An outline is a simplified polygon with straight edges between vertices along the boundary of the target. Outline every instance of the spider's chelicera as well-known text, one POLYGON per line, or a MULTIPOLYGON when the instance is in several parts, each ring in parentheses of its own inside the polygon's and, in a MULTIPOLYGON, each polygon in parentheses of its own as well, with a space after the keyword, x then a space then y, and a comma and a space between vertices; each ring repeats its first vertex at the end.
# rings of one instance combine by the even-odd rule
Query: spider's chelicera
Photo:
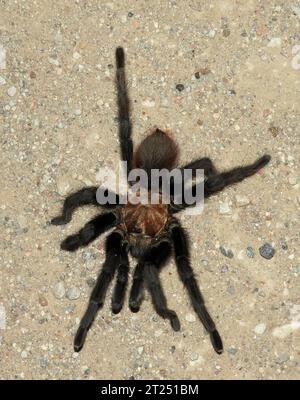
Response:
MULTIPOLYGON (((168 308, 166 298, 159 279, 159 271, 173 253, 179 275, 186 288, 193 307, 200 320, 209 334, 214 349, 219 355, 223 350, 222 340, 210 315, 207 310, 192 269, 190 262, 189 244, 187 235, 175 215, 191 205, 184 201, 180 204, 175 204, 172 195, 169 204, 160 201, 156 204, 130 203, 122 204, 118 194, 114 193, 116 201, 112 205, 108 202, 100 206, 96 197, 97 187, 86 187, 70 195, 65 199, 61 216, 55 218, 50 222, 55 225, 61 225, 70 222, 74 211, 79 207, 86 205, 92 205, 104 208, 106 211, 97 216, 86 224, 79 232, 66 238, 61 244, 61 250, 74 251, 80 247, 88 245, 106 231, 113 229, 106 239, 106 259, 91 295, 87 309, 81 321, 74 340, 74 350, 81 351, 88 332, 98 311, 103 305, 107 290, 116 272, 117 275, 112 300, 112 313, 119 313, 123 305, 128 282, 129 268, 128 252, 138 261, 133 274, 133 281, 129 297, 129 307, 134 312, 139 311, 143 299, 144 285, 149 289, 156 312, 162 317, 169 320, 174 331, 179 331, 180 323, 176 313, 168 308)), ((170 134, 155 128, 140 144, 134 153, 131 135, 130 105, 126 85, 124 64, 125 58, 123 48, 116 48, 116 81, 118 105, 119 136, 122 160, 127 162, 128 172, 135 168, 143 169, 150 178, 152 169, 165 169, 170 170, 175 167, 178 159, 178 146, 170 134)), ((228 186, 236 183, 256 173, 270 161, 270 155, 264 155, 252 164, 235 168, 225 172, 218 172, 209 158, 198 158, 181 169, 191 169, 195 174, 198 169, 203 169, 205 174, 204 189, 204 197, 207 198, 228 186)), ((192 191, 196 191, 197 183, 193 183, 192 191)))

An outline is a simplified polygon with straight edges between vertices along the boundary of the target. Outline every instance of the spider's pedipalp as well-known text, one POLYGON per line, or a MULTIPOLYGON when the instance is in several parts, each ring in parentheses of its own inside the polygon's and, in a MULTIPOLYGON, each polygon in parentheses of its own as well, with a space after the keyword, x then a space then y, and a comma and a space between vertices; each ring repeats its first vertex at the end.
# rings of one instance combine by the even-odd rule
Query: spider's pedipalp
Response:
POLYGON ((68 251, 76 251, 79 247, 86 246, 93 241, 103 233, 116 225, 118 221, 118 215, 113 212, 108 212, 103 214, 99 215, 86 224, 79 232, 73 235, 68 236, 61 244, 61 249, 68 251))

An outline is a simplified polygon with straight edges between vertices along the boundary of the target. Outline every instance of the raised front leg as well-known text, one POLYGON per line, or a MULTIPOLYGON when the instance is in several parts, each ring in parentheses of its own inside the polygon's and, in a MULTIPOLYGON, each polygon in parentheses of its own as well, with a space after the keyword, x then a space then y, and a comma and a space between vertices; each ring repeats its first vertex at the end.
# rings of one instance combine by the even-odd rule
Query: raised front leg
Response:
POLYGON ((128 174, 132 168, 133 150, 133 144, 131 136, 132 130, 132 126, 130 118, 130 104, 128 96, 127 89, 125 71, 125 57, 123 48, 118 47, 116 51, 116 82, 117 92, 118 114, 119 133, 119 137, 121 148, 121 159, 127 162, 127 168, 128 174))

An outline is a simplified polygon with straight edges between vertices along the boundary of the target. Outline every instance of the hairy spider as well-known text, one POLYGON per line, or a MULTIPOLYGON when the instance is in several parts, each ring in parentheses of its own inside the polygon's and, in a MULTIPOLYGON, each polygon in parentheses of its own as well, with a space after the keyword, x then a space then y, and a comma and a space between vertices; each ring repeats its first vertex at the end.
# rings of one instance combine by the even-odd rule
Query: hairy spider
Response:
MULTIPOLYGON (((120 204, 120 197, 116 194, 117 204, 108 204, 100 205, 107 210, 90 221, 77 233, 66 238, 61 244, 61 250, 73 251, 92 242, 104 232, 114 228, 106 240, 106 259, 91 295, 87 309, 80 323, 74 342, 74 351, 81 351, 88 332, 98 311, 103 305, 107 290, 116 272, 116 282, 112 298, 112 313, 119 313, 123 305, 128 281, 129 269, 128 251, 138 260, 133 275, 133 281, 129 298, 129 307, 134 312, 139 311, 143 299, 144 285, 149 289, 156 312, 162 317, 169 320, 174 331, 180 330, 180 322, 175 312, 169 309, 159 278, 159 271, 173 253, 180 278, 187 289, 192 305, 200 320, 209 334, 214 349, 219 355, 223 350, 222 341, 214 323, 206 308, 190 263, 189 245, 187 235, 175 214, 189 206, 185 203, 175 204, 172 197, 169 204, 151 204, 133 203, 120 204)), ((130 117, 130 102, 128 96, 125 77, 125 58, 123 48, 116 48, 116 78, 119 132, 122 160, 127 162, 128 172, 137 167, 143 170, 149 175, 152 169, 164 169, 171 170, 176 164, 178 157, 178 147, 170 135, 158 129, 154 129, 140 144, 134 154, 131 136, 132 128, 130 117)), ((205 174, 204 189, 204 197, 206 198, 222 190, 227 186, 241 181, 257 172, 270 161, 270 155, 264 155, 252 164, 235 168, 225 172, 218 172, 209 158, 200 158, 184 166, 185 169, 192 169, 193 173, 198 169, 203 169, 205 174)), ((55 225, 61 225, 70 222, 74 211, 79 207, 86 205, 100 206, 96 199, 97 187, 86 187, 66 197, 61 214, 50 222, 55 225)), ((193 189, 197 186, 194 182, 193 189)))

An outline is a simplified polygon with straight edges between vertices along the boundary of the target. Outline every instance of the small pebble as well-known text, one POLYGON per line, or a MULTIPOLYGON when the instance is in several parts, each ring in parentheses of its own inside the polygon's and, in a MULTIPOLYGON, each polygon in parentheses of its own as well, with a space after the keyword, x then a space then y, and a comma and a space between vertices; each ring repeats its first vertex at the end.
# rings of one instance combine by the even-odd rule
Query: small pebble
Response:
POLYGON ((255 252, 253 248, 249 246, 248 248, 247 246, 246 253, 247 257, 252 258, 256 257, 255 256, 255 252))
POLYGON ((80 53, 79 53, 75 51, 73 54, 73 58, 76 60, 80 59, 81 57, 80 53))
POLYGON ((232 295, 235 294, 235 289, 233 285, 229 285, 227 288, 227 292, 232 295))
POLYGON ((43 295, 39 295, 38 300, 40 305, 42 306, 46 306, 48 305, 48 301, 47 300, 43 295))
POLYGON ((225 273, 229 271, 229 267, 227 265, 223 265, 221 268, 221 273, 225 273))
POLYGON ((16 87, 15 86, 11 86, 7 91, 7 94, 11 97, 15 96, 15 95, 17 91, 16 87))
POLYGON ((254 329, 254 331, 256 334, 260 334, 260 335, 264 333, 266 329, 266 325, 265 323, 261 323, 261 324, 256 325, 254 329))
POLYGON ((28 355, 26 351, 25 350, 21 352, 21 357, 22 359, 26 359, 28 355))
POLYGON ((220 248, 219 248, 221 252, 225 257, 232 258, 234 257, 234 255, 231 249, 225 248, 224 246, 220 246, 220 248))
POLYGON ((223 35, 224 37, 228 37, 230 34, 230 30, 227 28, 223 30, 223 35))
POLYGON ((231 214, 231 209, 228 203, 220 203, 219 209, 219 213, 222 215, 226 215, 231 214))
POLYGON ((275 253, 275 249, 273 248, 271 244, 267 243, 264 244, 264 245, 259 248, 259 252, 262 257, 269 260, 270 259, 272 259, 275 253))
POLYGON ((229 354, 234 355, 238 352, 238 348, 237 350, 234 346, 230 346, 227 351, 228 351, 229 354))
POLYGON ((196 317, 192 314, 191 313, 187 314, 185 318, 187 322, 188 321, 190 323, 192 323, 196 321, 196 317))
POLYGON ((139 346, 137 350, 139 355, 141 355, 142 354, 144 350, 144 346, 139 346))
POLYGON ((300 267, 296 266, 292 266, 291 269, 292 272, 298 274, 300 271, 300 267))
POLYGON ((281 364, 286 362, 289 361, 290 357, 291 356, 287 353, 281 353, 277 358, 275 361, 277 362, 275 363, 281 364))
POLYGON ((59 66, 59 61, 55 58, 49 57, 48 60, 49 63, 56 66, 59 66))
POLYGON ((179 92, 183 91, 185 87, 184 86, 183 84, 177 84, 176 86, 176 90, 180 91, 179 92))
POLYGON ((280 132, 280 128, 273 126, 272 125, 269 129, 269 131, 272 135, 273 137, 277 137, 280 132))
POLYGON ((76 307, 75 305, 71 305, 67 306, 64 310, 66 314, 72 314, 74 311, 76 307))
POLYGON ((290 185, 295 186, 298 182, 298 177, 295 175, 291 175, 293 176, 290 176, 288 180, 290 185))
POLYGON ((293 5, 292 4, 291 9, 294 15, 298 16, 299 18, 300 16, 300 7, 295 5, 293 5))
POLYGON ((59 121, 57 127, 60 129, 64 129, 65 125, 62 121, 59 121))
POLYGON ((198 360, 199 356, 199 354, 197 353, 192 353, 190 358, 191 358, 192 361, 194 361, 198 360))
POLYGON ((5 77, 4 79, 1 75, 0 78, 0 85, 4 85, 6 82, 5 77))
POLYGON ((98 257, 97 256, 94 250, 92 249, 86 249, 88 250, 84 250, 81 256, 84 262, 86 262, 94 260, 98 257))
POLYGON ((79 289, 75 287, 72 287, 67 290, 66 295, 69 300, 75 300, 79 298, 80 296, 80 291, 79 289))
POLYGON ((154 332, 154 336, 157 337, 161 336, 163 332, 160 328, 159 330, 158 330, 154 332))
POLYGON ((216 31, 213 29, 209 30, 209 32, 205 35, 210 38, 214 38, 216 34, 216 31))
POLYGON ((47 368, 48 364, 47 360, 43 357, 41 357, 40 360, 40 367, 43 368, 47 368))
POLYGON ((58 282, 58 284, 57 282, 53 288, 53 292, 56 298, 61 299, 65 296, 65 288, 63 282, 58 282))
POLYGON ((275 38, 272 38, 269 42, 267 46, 273 48, 282 46, 281 45, 281 38, 277 37, 273 37, 275 38))
POLYGON ((240 195, 236 195, 235 198, 237 206, 238 206, 242 207, 247 205, 251 202, 249 200, 246 196, 240 195))
POLYGON ((6 327, 6 311, 4 306, 0 303, 0 329, 5 329, 6 327))
POLYGON ((69 180, 67 176, 59 176, 57 180, 57 190, 60 195, 64 196, 68 193, 71 188, 69 180))
POLYGON ((96 283, 95 279, 91 278, 88 278, 86 282, 89 287, 94 287, 95 283, 96 283))
POLYGON ((151 108, 155 107, 155 101, 147 99, 148 100, 143 101, 142 104, 144 107, 151 108))

